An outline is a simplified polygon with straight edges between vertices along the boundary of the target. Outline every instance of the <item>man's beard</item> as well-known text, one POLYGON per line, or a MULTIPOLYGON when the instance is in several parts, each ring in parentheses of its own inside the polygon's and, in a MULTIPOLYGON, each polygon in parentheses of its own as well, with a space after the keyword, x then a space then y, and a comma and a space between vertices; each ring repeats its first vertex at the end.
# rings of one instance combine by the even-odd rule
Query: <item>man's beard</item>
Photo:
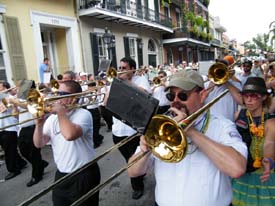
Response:
POLYGON ((188 110, 186 105, 181 103, 177 101, 176 102, 172 102, 171 107, 174 107, 183 112, 184 112, 188 117, 190 113, 189 110, 188 110))

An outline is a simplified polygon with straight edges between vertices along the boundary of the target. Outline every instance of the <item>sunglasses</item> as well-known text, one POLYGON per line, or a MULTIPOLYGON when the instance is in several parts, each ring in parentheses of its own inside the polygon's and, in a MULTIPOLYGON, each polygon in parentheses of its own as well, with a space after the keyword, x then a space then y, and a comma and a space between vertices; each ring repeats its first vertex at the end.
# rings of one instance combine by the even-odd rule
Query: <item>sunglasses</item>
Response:
POLYGON ((59 91, 56 93, 60 96, 72 94, 72 93, 67 92, 63 91, 59 91))
POLYGON ((119 70, 125 70, 128 69, 124 66, 119 66, 119 70))
POLYGON ((242 97, 248 99, 249 98, 253 100, 257 100, 261 98, 262 96, 260 94, 254 93, 244 93, 243 92, 242 97))
POLYGON ((167 93, 166 96, 167 99, 172 102, 172 100, 173 102, 176 96, 182 101, 187 101, 188 97, 187 93, 183 92, 180 92, 176 94, 174 93, 167 93))

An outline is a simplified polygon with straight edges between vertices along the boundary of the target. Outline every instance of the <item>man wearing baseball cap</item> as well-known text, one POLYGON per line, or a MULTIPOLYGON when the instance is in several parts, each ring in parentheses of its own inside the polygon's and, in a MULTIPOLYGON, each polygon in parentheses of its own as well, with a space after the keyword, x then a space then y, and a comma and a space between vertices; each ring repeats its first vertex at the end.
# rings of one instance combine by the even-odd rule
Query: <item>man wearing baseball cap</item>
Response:
MULTIPOLYGON (((221 117, 214 117, 206 110, 185 133, 188 140, 188 149, 187 154, 183 160, 177 163, 167 163, 156 157, 150 153, 128 169, 129 175, 133 177, 141 175, 146 173, 149 168, 154 167, 156 183, 155 196, 156 201, 155 205, 162 206, 166 206, 170 205, 177 206, 188 205, 225 206, 230 204, 232 196, 231 181, 231 177, 235 178, 241 176, 245 171, 246 165, 247 149, 246 145, 242 142, 241 137, 235 127, 234 123, 221 117)), ((199 73, 192 71, 187 71, 179 72, 171 78, 170 82, 166 90, 168 91, 167 96, 171 103, 171 111, 177 115, 173 118, 178 122, 196 111, 202 107, 207 93, 205 89, 203 80, 199 73)), ((134 155, 130 158, 129 162, 133 161, 136 157, 149 149, 143 135, 140 140, 140 145, 134 155)), ((169 140, 173 142, 173 137, 169 140)), ((157 139, 158 134, 155 135, 157 139)))

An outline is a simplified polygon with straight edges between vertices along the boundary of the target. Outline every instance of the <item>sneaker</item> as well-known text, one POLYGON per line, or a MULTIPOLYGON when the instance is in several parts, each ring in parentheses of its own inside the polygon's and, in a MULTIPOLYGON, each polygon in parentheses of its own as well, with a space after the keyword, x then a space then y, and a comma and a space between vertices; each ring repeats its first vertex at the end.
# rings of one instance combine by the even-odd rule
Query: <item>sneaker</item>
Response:
POLYGON ((7 180, 11 179, 15 177, 21 173, 21 171, 17 171, 15 172, 10 172, 5 178, 5 180, 7 180))
POLYGON ((134 190, 132 194, 132 199, 135 199, 136 200, 140 198, 143 194, 143 190, 134 190))

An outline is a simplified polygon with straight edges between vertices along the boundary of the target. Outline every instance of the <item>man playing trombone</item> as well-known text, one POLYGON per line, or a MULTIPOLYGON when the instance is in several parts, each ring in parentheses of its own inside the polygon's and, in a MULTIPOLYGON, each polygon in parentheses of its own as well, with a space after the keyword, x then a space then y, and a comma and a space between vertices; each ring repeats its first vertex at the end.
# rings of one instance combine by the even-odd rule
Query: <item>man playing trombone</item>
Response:
MULTIPOLYGON (((92 116, 87 110, 81 108, 75 109, 69 109, 68 105, 73 105, 77 104, 77 99, 72 97, 66 97, 68 98, 63 98, 51 105, 51 111, 52 113, 46 120, 42 118, 36 120, 36 125, 34 135, 34 143, 36 147, 40 148, 46 145, 47 142, 51 141, 54 159, 57 166, 57 170, 55 176, 55 182, 67 174, 73 172, 87 163, 95 157, 95 151, 93 147, 93 138, 92 116)), ((54 206, 66 206, 71 204, 94 187, 100 183, 100 172, 97 163, 95 164, 63 183, 53 190, 53 202, 54 206)), ((81 92, 81 86, 76 82, 71 79, 60 84, 58 94, 61 95, 72 94, 81 92)), ((99 192, 88 199, 83 205, 91 206, 89 205, 97 206, 99 199, 99 192)))
MULTIPOLYGON (((167 163, 159 159, 152 155, 147 155, 127 170, 131 177, 139 176, 146 173, 149 168, 154 167, 156 182, 155 196, 156 200, 156 205, 163 206, 181 206, 186 205, 199 206, 203 205, 208 206, 226 206, 230 205, 232 194, 230 177, 239 177, 245 172, 246 166, 247 149, 235 127, 234 123, 221 117, 212 116, 207 110, 202 115, 198 117, 194 123, 185 133, 188 143, 188 149, 187 154, 182 161, 175 163, 167 163)), ((171 103, 171 111, 177 115, 173 118, 178 122, 201 108, 205 99, 207 94, 202 77, 195 71, 180 72, 171 79, 167 88, 168 92, 167 96, 171 103)), ((144 135, 140 140, 140 146, 134 155, 130 158, 129 162, 131 162, 139 155, 145 152, 149 149, 145 141, 144 135)))

